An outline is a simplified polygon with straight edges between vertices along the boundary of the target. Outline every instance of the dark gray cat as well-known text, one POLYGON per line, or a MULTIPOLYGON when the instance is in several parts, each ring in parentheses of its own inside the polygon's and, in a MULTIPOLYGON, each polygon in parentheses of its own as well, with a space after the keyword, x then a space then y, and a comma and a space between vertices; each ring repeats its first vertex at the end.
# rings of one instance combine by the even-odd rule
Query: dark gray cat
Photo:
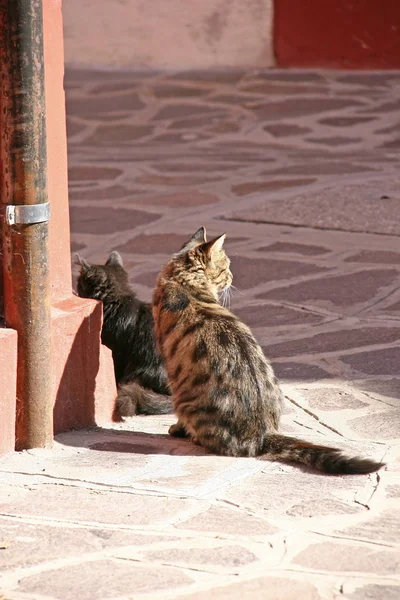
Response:
POLYGON ((163 362, 156 345, 151 305, 138 299, 128 280, 128 275, 123 266, 122 259, 118 252, 113 251, 104 265, 91 265, 78 254, 74 255, 81 269, 77 284, 77 290, 80 297, 102 300, 104 317, 101 338, 104 345, 111 349, 113 357, 116 382, 118 386, 118 395, 116 405, 117 410, 121 416, 131 416, 138 413, 145 414, 161 414, 173 412, 168 383, 163 362))

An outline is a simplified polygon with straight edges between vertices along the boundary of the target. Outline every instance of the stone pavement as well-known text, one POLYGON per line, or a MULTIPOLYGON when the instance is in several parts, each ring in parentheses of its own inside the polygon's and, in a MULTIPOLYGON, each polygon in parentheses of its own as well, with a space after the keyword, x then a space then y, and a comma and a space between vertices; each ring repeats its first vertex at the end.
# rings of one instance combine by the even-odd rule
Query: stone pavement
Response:
POLYGON ((262 598, 274 600, 395 599, 400 598, 400 433, 400 173, 400 73, 307 72, 303 71, 162 73, 67 71, 72 246, 91 261, 104 261, 113 248, 120 251, 139 295, 149 300, 159 266, 199 225, 206 225, 210 236, 227 231, 227 247, 237 288, 231 307, 254 330, 283 383, 287 401, 283 431, 387 461, 387 468, 369 476, 326 477, 284 464, 209 456, 200 447, 166 436, 173 416, 139 417, 101 429, 60 434, 54 449, 9 455, 0 462, 0 598, 13 600, 262 598))

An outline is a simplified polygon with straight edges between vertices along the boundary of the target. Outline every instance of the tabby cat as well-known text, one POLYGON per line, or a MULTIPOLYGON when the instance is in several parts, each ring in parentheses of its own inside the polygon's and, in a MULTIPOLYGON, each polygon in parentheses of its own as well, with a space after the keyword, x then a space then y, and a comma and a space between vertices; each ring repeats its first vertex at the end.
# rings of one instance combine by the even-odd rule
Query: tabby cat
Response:
POLYGON ((137 413, 148 414, 161 414, 173 411, 171 399, 167 396, 170 392, 162 359, 157 349, 154 334, 154 324, 150 304, 140 301, 136 296, 128 281, 128 275, 123 266, 122 258, 115 250, 110 255, 105 265, 91 265, 79 255, 75 255, 77 264, 82 268, 76 285, 80 297, 102 300, 104 317, 101 337, 102 343, 112 350, 118 394, 116 405, 118 413, 122 416, 131 416, 137 413))
POLYGON ((200 228, 184 246, 170 260, 159 274, 153 298, 153 311, 157 342, 165 363, 178 422, 170 427, 169 434, 179 437, 191 437, 192 441, 217 454, 231 456, 262 456, 266 459, 300 463, 329 474, 348 474, 369 473, 377 470, 383 465, 368 459, 346 457, 338 449, 317 445, 278 433, 278 429, 283 400, 283 395, 272 368, 248 327, 218 302, 218 296, 232 284, 230 261, 223 248, 225 234, 207 242, 205 228, 200 228))

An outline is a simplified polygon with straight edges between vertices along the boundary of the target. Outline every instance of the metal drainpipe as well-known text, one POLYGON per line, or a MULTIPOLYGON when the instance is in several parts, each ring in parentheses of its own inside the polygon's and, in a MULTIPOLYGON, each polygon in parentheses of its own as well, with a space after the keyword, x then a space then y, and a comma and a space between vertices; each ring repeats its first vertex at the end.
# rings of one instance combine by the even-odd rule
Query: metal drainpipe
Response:
POLYGON ((51 392, 50 319, 50 293, 48 259, 48 230, 49 208, 47 197, 47 170, 42 6, 42 0, 0 0, 0 22, 1 82, 2 102, 0 118, 1 198, 5 325, 18 331, 17 409, 16 448, 21 449, 50 446, 53 441, 53 412, 51 392))

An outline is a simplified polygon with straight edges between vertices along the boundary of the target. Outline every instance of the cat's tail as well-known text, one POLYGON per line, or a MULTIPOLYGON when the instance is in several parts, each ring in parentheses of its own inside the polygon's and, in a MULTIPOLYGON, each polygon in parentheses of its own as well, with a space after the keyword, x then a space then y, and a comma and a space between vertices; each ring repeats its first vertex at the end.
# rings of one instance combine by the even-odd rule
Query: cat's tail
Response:
POLYGON ((124 417, 133 416, 137 414, 143 414, 150 415, 174 413, 171 397, 166 395, 156 393, 148 389, 144 388, 135 382, 130 382, 118 385, 118 395, 116 401, 116 409, 119 415, 124 417))
POLYGON ((379 463, 369 459, 365 459, 358 457, 348 457, 342 453, 339 449, 317 445, 302 440, 279 434, 270 434, 265 440, 262 457, 273 460, 303 464, 326 474, 362 474, 374 472, 384 466, 384 463, 379 463))

